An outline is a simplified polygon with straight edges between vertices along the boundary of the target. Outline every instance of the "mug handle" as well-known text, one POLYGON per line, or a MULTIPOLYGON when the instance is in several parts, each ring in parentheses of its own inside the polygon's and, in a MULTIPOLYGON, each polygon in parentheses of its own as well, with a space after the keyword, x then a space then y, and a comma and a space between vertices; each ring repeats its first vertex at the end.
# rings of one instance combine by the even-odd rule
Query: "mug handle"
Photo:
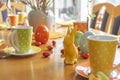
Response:
POLYGON ((14 40, 17 38, 15 38, 16 36, 16 32, 18 31, 14 30, 10 35, 9 37, 10 43, 17 51, 19 50, 17 46, 16 47, 17 43, 16 41, 18 40, 14 40), (16 44, 15 45, 15 43, 16 43, 16 44))
POLYGON ((6 19, 6 23, 10 28, 9 20, 8 16, 6 19))

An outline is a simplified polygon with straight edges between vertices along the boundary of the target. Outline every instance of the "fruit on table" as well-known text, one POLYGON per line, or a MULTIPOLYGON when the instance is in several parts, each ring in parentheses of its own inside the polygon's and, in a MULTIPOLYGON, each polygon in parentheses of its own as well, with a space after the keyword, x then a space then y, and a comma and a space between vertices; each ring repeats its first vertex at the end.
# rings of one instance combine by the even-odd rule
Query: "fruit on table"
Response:
POLYGON ((52 43, 53 47, 54 46, 56 45, 56 41, 53 40, 52 43))
POLYGON ((52 50, 54 48, 51 46, 47 46, 48 50, 52 50))
POLYGON ((41 45, 41 42, 34 42, 34 45, 39 46, 41 45))
POLYGON ((64 53, 64 49, 61 49, 60 51, 63 55, 64 53))
POLYGON ((80 47, 77 47, 78 51, 80 51, 80 47))
POLYGON ((75 46, 78 46, 80 42, 81 37, 83 34, 83 32, 77 31, 75 37, 74 42, 75 46))
POLYGON ((35 41, 37 42, 41 42, 41 44, 43 44, 47 43, 47 42, 49 39, 49 32, 48 28, 44 25, 41 25, 36 28, 34 34, 35 32, 35 41))
POLYGON ((50 53, 48 52, 43 52, 43 56, 46 57, 50 56, 50 53))
POLYGON ((88 52, 88 48, 87 37, 91 35, 95 35, 96 34, 91 31, 88 31, 84 33, 81 37, 80 41, 80 45, 79 45, 82 52, 88 53, 86 52, 88 52))
POLYGON ((96 73, 96 75, 91 74, 88 76, 89 80, 109 80, 109 78, 102 72, 100 71, 96 73))
POLYGON ((81 53, 81 57, 85 59, 88 59, 89 55, 88 53, 81 53))

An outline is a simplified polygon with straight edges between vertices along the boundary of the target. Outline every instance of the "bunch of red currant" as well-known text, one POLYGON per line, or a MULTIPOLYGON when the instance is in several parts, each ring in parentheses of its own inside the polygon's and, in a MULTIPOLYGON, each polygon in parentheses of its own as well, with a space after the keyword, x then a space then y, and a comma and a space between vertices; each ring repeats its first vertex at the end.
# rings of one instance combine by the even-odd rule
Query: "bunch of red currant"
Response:
MULTIPOLYGON (((77 47, 78 52, 83 59, 88 59, 89 55, 88 53, 82 53, 80 49, 80 47, 77 47)), ((64 52, 64 49, 61 49, 60 51, 62 54, 63 56, 64 52)))
POLYGON ((49 50, 44 52, 43 53, 44 58, 45 57, 49 57, 50 56, 50 52, 47 52, 50 51, 52 51, 55 45, 56 45, 56 41, 52 41, 52 45, 47 46, 47 49, 49 50))

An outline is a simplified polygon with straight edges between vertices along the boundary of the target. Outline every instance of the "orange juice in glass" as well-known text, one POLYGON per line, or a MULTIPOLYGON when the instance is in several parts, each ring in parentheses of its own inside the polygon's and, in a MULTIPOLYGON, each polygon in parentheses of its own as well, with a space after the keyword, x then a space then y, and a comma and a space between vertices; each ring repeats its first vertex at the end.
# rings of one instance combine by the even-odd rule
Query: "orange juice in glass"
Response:
POLYGON ((100 71, 106 74, 107 75, 109 75, 111 73, 113 66, 113 64, 115 56, 116 51, 116 47, 118 43, 117 38, 112 36, 98 35, 91 35, 93 36, 89 36, 88 39, 88 51, 90 55, 89 59, 90 61, 90 63, 91 73, 95 74, 96 72, 100 71))
POLYGON ((88 26, 87 22, 73 22, 73 25, 74 27, 77 26, 77 30, 83 32, 84 34, 87 30, 87 24, 88 26))
POLYGON ((25 12, 18 12, 18 24, 22 25, 23 24, 24 24, 25 12))
POLYGON ((11 26, 17 26, 18 22, 18 16, 15 14, 9 14, 7 20, 7 21, 10 27, 11 26))

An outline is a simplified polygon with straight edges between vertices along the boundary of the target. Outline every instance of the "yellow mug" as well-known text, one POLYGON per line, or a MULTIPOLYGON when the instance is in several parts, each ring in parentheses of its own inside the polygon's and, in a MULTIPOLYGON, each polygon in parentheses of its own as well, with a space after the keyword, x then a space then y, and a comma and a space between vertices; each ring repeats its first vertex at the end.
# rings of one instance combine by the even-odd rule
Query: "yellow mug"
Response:
POLYGON ((90 61, 90 63, 91 73, 96 74, 96 72, 100 71, 106 74, 107 75, 109 75, 111 72, 113 68, 113 64, 115 56, 116 51, 116 47, 118 43, 118 41, 117 37, 104 35, 91 35, 93 36, 88 36, 88 51, 90 55, 89 59, 90 61))
POLYGON ((18 23, 19 25, 23 25, 24 23, 25 16, 25 12, 18 12, 18 23))

